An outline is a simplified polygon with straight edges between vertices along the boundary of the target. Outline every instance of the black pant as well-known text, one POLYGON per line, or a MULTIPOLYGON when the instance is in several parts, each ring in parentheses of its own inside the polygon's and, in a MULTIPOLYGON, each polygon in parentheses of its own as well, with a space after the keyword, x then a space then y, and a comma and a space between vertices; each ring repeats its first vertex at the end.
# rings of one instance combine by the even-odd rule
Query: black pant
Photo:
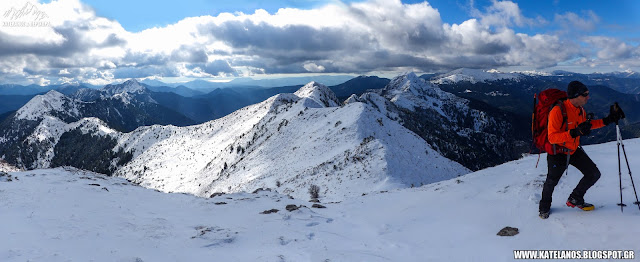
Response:
MULTIPOLYGON (((582 172, 583 177, 573 191, 570 196, 581 202, 584 201, 584 196, 587 190, 597 182, 601 175, 600 171, 595 164, 589 157, 581 147, 579 147, 574 154, 570 156, 570 162, 568 162, 582 172)), ((567 167, 567 155, 563 154, 559 154, 555 155, 547 155, 548 168, 548 172, 546 180, 543 187, 542 196, 539 205, 539 211, 549 211, 551 205, 553 192, 555 188, 567 167)))

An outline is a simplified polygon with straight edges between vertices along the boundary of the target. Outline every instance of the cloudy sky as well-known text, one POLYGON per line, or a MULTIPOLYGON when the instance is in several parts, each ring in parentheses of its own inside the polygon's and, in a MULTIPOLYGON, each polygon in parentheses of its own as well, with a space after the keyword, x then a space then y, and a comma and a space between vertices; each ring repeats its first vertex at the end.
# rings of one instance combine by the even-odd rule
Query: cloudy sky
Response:
POLYGON ((216 80, 237 77, 293 76, 299 74, 347 74, 388 75, 403 71, 440 72, 461 68, 548 71, 558 69, 587 73, 631 70, 640 71, 640 2, 632 0, 608 1, 595 0, 511 1, 453 0, 411 1, 389 0, 348 1, 330 0, 244 0, 224 1, 202 0, 163 1, 139 0, 40 0, 2 0, 0 4, 0 83, 53 84, 81 82, 99 85, 131 78, 156 78, 169 82, 197 79, 216 80))

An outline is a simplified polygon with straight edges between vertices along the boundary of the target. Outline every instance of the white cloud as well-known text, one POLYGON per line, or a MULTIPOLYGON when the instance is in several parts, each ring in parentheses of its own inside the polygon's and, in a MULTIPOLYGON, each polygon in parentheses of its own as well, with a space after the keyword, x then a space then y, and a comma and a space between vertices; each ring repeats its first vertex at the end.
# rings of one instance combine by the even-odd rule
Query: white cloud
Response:
POLYGON ((593 67, 613 67, 626 70, 630 67, 640 67, 640 46, 633 46, 618 39, 609 37, 595 36, 591 37, 585 37, 583 41, 588 44, 591 48, 587 54, 589 55, 590 59, 580 64, 587 65, 593 67))
POLYGON ((315 64, 316 63, 305 63, 303 67, 308 71, 314 73, 319 73, 324 71, 325 69, 325 67, 321 65, 320 66, 315 64))
POLYGON ((493 26, 501 28, 507 28, 513 25, 521 27, 526 26, 532 26, 545 21, 541 18, 535 19, 525 17, 517 4, 510 1, 504 1, 492 0, 492 5, 489 6, 485 12, 476 9, 472 10, 472 14, 480 19, 480 23, 486 26, 493 26))
MULTIPOLYGON (((99 16, 88 6, 77 0, 58 0, 36 6, 49 16, 51 27, 25 29, 0 27, 0 80, 41 75, 54 80, 60 76, 76 79, 81 82, 100 83, 120 78, 161 76, 166 77, 217 77, 270 73, 364 73, 372 71, 391 71, 409 68, 428 71, 461 67, 491 68, 509 66, 549 67, 568 60, 577 61, 585 55, 592 64, 620 62, 631 66, 638 57, 638 46, 614 38, 580 37, 565 38, 565 33, 529 35, 517 32, 515 27, 533 26, 547 23, 543 19, 525 17, 517 4, 510 1, 494 1, 484 10, 473 10, 473 18, 458 24, 443 23, 439 12, 428 3, 403 4, 398 0, 372 0, 350 4, 334 3, 310 10, 286 8, 272 14, 258 9, 253 14, 223 13, 216 16, 189 17, 169 26, 152 28, 135 33, 126 31, 119 23, 99 16)), ((588 31, 598 27, 599 17, 592 11, 586 11, 581 14, 567 13, 555 17, 555 22, 566 28, 573 27, 588 31)), ((0 12, 16 4, 14 0, 0 3, 0 12)))
POLYGON ((50 80, 40 77, 41 78, 36 79, 35 83, 38 85, 43 86, 49 85, 50 84, 50 80))
POLYGON ((561 14, 556 14, 554 19, 555 23, 563 28, 568 31, 576 31, 574 30, 583 31, 591 31, 595 30, 597 25, 600 21, 600 18, 592 11, 584 11, 581 16, 572 12, 568 12, 561 14))
POLYGON ((634 51, 638 51, 638 47, 633 47, 621 41, 621 40, 608 37, 586 37, 584 41, 588 43, 598 50, 596 53, 598 58, 605 60, 614 59, 624 59, 631 58, 634 53, 634 51))
POLYGON ((72 84, 77 83, 74 78, 64 77, 60 77, 59 79, 60 83, 65 84, 72 84))

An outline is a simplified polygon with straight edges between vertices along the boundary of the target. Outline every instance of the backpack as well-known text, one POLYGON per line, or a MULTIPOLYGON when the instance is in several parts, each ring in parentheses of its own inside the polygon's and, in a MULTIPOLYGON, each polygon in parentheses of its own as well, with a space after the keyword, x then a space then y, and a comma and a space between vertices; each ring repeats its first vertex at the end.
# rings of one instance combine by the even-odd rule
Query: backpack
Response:
POLYGON ((563 124, 568 132, 567 117, 567 113, 563 103, 567 98, 567 92, 556 89, 548 89, 539 93, 536 97, 534 93, 534 108, 532 118, 532 133, 533 143, 539 151, 539 154, 546 152, 551 155, 568 152, 568 149, 559 145, 551 144, 548 139, 548 120, 550 111, 556 106, 559 106, 561 110, 563 118, 563 124))

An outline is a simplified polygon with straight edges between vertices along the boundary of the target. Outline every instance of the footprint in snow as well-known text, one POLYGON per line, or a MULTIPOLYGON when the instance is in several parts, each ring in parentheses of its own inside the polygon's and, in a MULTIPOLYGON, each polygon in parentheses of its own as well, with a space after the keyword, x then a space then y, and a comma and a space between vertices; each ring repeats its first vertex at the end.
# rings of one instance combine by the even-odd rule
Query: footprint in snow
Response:
POLYGON ((313 223, 309 223, 305 226, 310 227, 316 226, 320 224, 319 222, 311 222, 313 223))
POLYGON ((286 240, 284 236, 283 236, 281 236, 277 239, 279 240, 279 244, 283 246, 287 245, 293 240, 287 239, 286 240))

